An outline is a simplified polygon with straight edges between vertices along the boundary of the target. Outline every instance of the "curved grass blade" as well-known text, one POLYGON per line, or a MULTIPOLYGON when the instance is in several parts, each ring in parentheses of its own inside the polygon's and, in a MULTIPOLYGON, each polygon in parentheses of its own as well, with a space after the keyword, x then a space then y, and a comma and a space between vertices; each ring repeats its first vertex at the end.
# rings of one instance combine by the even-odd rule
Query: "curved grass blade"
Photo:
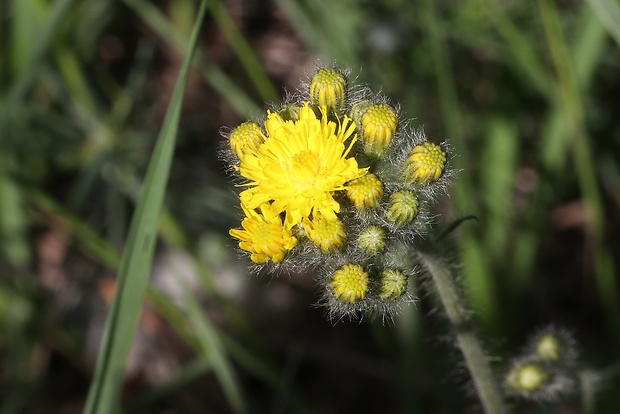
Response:
POLYGON ((133 341, 143 300, 148 284, 159 219, 172 160, 182 105, 182 101, 197 43, 200 28, 206 9, 206 0, 202 0, 185 57, 151 161, 148 168, 143 190, 138 202, 122 257, 118 277, 117 290, 110 310, 93 380, 90 387, 84 413, 91 414, 111 413, 116 411, 120 390, 123 382, 124 366, 133 341))

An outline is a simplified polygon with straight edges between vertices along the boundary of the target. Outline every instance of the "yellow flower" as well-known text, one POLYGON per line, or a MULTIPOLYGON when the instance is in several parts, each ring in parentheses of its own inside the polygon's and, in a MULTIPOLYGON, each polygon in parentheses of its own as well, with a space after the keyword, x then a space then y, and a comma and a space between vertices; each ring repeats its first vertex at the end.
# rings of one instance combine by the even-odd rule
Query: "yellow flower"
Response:
POLYGON ((368 207, 376 208, 383 195, 383 184, 375 174, 368 174, 367 175, 353 180, 347 183, 346 191, 347 195, 356 208, 361 209, 368 207))
POLYGON ((427 184, 436 180, 440 177, 444 170, 446 162, 446 154, 440 146, 429 142, 425 142, 413 148, 406 162, 406 175, 408 179, 416 183, 423 184, 427 184))
POLYGON ((261 214, 257 212, 253 209, 249 209, 242 205, 246 215, 241 224, 244 229, 231 229, 229 232, 230 235, 240 240, 239 247, 249 252, 251 260, 259 264, 264 263, 270 260, 275 263, 280 263, 288 252, 296 246, 298 240, 292 234, 291 230, 283 227, 282 220, 278 213, 274 212, 269 204, 263 204, 260 207, 261 214))
POLYGON ((238 169, 241 175, 251 180, 247 185, 251 187, 240 194, 241 203, 252 209, 270 201, 275 214, 286 212, 284 227, 290 229, 312 215, 334 220, 341 205, 333 198, 334 192, 346 189, 346 183, 367 173, 367 169, 360 169, 355 158, 351 157, 347 158, 356 139, 354 133, 355 125, 347 116, 338 123, 328 121, 325 108, 319 118, 305 102, 296 121, 284 121, 278 113, 269 112, 265 125, 267 138, 257 151, 244 157, 238 169))
POLYGON ((390 143, 398 127, 398 119, 395 109, 385 104, 373 104, 366 110, 361 117, 361 136, 365 144, 365 152, 372 154, 381 155, 390 143))
POLYGON ((414 192, 407 190, 401 190, 403 191, 398 191, 392 194, 386 215, 386 220, 397 227, 402 227, 410 223, 416 216, 418 212, 419 202, 417 197, 414 192))
POLYGON ((229 136, 229 142, 231 147, 240 159, 243 159, 244 154, 256 151, 260 144, 266 139, 260 126, 254 122, 244 122, 234 129, 229 136))
POLYGON ((304 227, 306 230, 308 237, 325 253, 329 253, 342 246, 346 237, 346 231, 344 225, 341 220, 337 218, 332 220, 323 218, 321 215, 311 220, 304 220, 304 227))
POLYGON ((320 107, 324 106, 335 111, 339 111, 343 109, 345 100, 346 88, 347 82, 345 76, 340 72, 334 69, 326 68, 322 68, 312 77, 309 90, 311 102, 313 106, 320 107))
POLYGON ((394 269, 387 269, 382 272, 381 277, 381 290, 378 296, 382 299, 395 299, 401 296, 405 291, 407 287, 407 276, 402 272, 398 270, 394 269))
POLYGON ((332 276, 331 287, 335 295, 340 299, 346 302, 355 302, 366 297, 368 293, 369 277, 368 273, 364 271, 363 266, 356 264, 346 264, 337 270, 332 276))

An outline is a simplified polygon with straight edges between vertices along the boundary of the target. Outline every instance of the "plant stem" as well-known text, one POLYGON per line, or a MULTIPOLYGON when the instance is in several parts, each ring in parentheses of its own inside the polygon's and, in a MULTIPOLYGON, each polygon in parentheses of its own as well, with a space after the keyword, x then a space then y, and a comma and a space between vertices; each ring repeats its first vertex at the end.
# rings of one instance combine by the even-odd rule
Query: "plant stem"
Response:
POLYGON ((465 359, 466 364, 474 382, 477 391, 486 414, 505 414, 509 412, 505 404, 496 379, 486 358, 481 344, 474 331, 468 313, 461 303, 450 267, 438 257, 431 254, 419 254, 420 263, 431 276, 438 294, 449 320, 455 331, 456 339, 465 359))

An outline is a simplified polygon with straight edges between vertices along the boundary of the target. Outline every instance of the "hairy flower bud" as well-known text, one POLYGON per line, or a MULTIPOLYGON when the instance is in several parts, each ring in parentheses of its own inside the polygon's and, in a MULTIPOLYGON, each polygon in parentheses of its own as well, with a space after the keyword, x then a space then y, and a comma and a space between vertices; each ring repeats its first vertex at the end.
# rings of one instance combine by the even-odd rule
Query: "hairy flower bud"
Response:
POLYGON ((359 235, 357 240, 357 244, 360 249, 368 255, 373 256, 384 251, 386 247, 386 241, 385 230, 380 227, 375 225, 371 225, 362 230, 359 235))
POLYGON ((284 121, 298 121, 300 117, 301 106, 297 104, 293 103, 287 103, 282 106, 277 112, 284 121))
POLYGON ((333 275, 330 284, 332 291, 337 298, 345 302, 353 303, 365 298, 368 294, 369 276, 362 266, 358 264, 346 264, 338 269, 333 275))
POLYGON ((396 110, 390 106, 385 104, 373 104, 364 111, 361 117, 361 123, 359 126, 361 138, 363 139, 365 152, 369 154, 380 156, 390 143, 394 134, 395 134, 398 126, 398 120, 396 110))
POLYGON ((406 179, 414 183, 421 184, 427 184, 435 181, 440 177, 444 170, 447 158, 446 154, 440 146, 429 142, 425 142, 414 147, 406 161, 405 173, 406 179))
POLYGON ((578 355, 574 339, 568 331, 551 326, 549 326, 541 330, 530 339, 529 346, 530 352, 535 355, 541 360, 559 364, 565 367, 571 366, 576 362, 578 355))
POLYGON ((249 121, 241 124, 232 131, 229 136, 229 141, 231 148, 237 155, 239 159, 243 159, 244 155, 256 151, 260 145, 264 142, 265 136, 260 126, 254 122, 249 121))
POLYGON ((528 363, 518 364, 511 369, 506 378, 506 383, 509 388, 510 389, 517 393, 532 393, 543 388, 545 384, 549 379, 550 375, 542 364, 534 362, 526 362, 528 363))
POLYGON ((321 68, 311 79, 309 92, 310 96, 311 104, 316 107, 320 107, 324 106, 334 111, 339 112, 344 108, 346 93, 347 81, 343 73, 335 69, 325 68, 321 68))
POLYGON ((402 271, 395 269, 386 269, 381 274, 381 289, 379 295, 380 299, 396 299, 405 293, 407 286, 408 277, 402 271))
POLYGON ((304 226, 309 238, 325 253, 331 252, 343 246, 346 235, 346 230, 341 220, 337 218, 333 219, 327 219, 322 216, 319 216, 312 220, 304 220, 304 226))
POLYGON ((383 184, 375 174, 369 174, 353 180, 346 184, 346 192, 348 197, 356 208, 361 209, 369 207, 376 208, 383 195, 383 184))
POLYGON ((397 227, 402 227, 410 223, 417 215, 419 206, 419 201, 415 193, 409 190, 403 190, 393 193, 391 197, 386 215, 387 221, 397 227))

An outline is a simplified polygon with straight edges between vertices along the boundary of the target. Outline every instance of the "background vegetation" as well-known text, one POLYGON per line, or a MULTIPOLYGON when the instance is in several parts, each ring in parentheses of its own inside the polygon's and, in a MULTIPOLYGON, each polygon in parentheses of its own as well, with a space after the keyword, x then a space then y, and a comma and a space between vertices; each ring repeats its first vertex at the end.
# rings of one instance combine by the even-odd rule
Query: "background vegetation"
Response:
MULTIPOLYGON (((500 378, 535 330, 550 324, 570 330, 579 345, 583 381, 573 394, 548 405, 511 400, 516 413, 619 413, 620 404, 620 307, 617 274, 620 243, 620 5, 616 0, 562 1, 436 0, 324 0, 209 1, 188 83, 157 240, 157 246, 146 301, 135 331, 135 342, 129 357, 121 400, 126 413, 298 413, 447 413, 480 412, 472 386, 431 290, 422 278, 417 285, 418 305, 409 307, 390 325, 375 321, 331 324, 316 303, 311 274, 252 276, 235 253, 228 229, 240 220, 233 189, 217 156, 221 128, 261 115, 266 103, 276 103, 312 72, 318 60, 352 68, 352 78, 390 96, 432 138, 449 140, 458 155, 453 161, 461 171, 437 212, 441 224, 469 214, 478 218, 463 223, 453 237, 452 257, 460 266, 462 287, 500 378)), ((199 5, 193 0, 5 0, 0 7, 0 413, 78 413, 84 408, 132 214, 175 84, 199 5)))

